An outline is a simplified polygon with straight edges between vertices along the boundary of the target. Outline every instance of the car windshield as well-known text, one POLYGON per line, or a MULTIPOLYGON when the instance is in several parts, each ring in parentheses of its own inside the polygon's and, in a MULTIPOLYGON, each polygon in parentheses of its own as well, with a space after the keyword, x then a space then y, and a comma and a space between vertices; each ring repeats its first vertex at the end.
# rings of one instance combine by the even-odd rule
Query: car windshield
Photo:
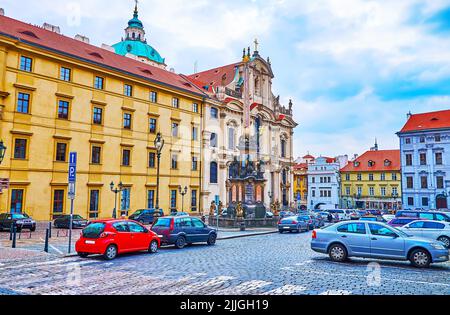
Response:
POLYGON ((135 215, 139 215, 145 211, 143 210, 138 210, 133 214, 135 215))
POLYGON ((73 218, 75 220, 84 220, 83 217, 82 217, 79 215, 74 215, 73 218))
POLYGON ((155 222, 154 227, 169 227, 171 222, 171 219, 169 218, 161 218, 159 219, 158 219, 156 223, 155 222))
POLYGON ((309 220, 312 219, 308 216, 300 216, 299 219, 302 220, 309 220))
POLYGON ((404 237, 412 237, 412 236, 397 228, 393 227, 390 228, 396 231, 395 232, 404 237))
POLYGON ((29 216, 25 214, 13 214, 13 219, 25 219, 29 218, 29 216))
POLYGON ((89 225, 82 231, 82 234, 84 236, 82 237, 95 239, 100 237, 100 236, 103 232, 105 228, 105 224, 103 223, 93 223, 89 225))

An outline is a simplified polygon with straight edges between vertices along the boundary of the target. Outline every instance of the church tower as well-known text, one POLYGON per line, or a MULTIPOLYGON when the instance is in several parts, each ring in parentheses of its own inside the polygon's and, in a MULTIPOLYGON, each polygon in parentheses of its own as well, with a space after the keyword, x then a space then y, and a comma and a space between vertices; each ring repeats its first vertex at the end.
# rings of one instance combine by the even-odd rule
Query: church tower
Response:
POLYGON ((128 21, 128 25, 125 29, 125 37, 119 43, 112 45, 116 53, 155 66, 165 69, 166 68, 165 59, 151 46, 147 43, 145 30, 142 22, 139 18, 138 1, 136 0, 136 3, 132 19, 128 21))

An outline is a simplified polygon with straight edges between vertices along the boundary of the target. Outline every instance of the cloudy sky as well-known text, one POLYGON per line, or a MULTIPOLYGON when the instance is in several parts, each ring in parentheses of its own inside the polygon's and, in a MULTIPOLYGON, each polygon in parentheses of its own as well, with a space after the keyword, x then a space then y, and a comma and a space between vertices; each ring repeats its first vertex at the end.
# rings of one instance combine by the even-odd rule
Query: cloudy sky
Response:
MULTIPOLYGON (((256 37, 260 43, 260 53, 265 57, 270 56, 276 77, 274 81, 274 90, 286 104, 291 97, 294 102, 295 118, 300 125, 295 131, 296 156, 308 153, 319 155, 360 154, 371 147, 376 137, 382 149, 398 148, 398 140, 395 134, 404 125, 408 111, 416 113, 450 108, 450 0, 381 0, 375 1, 349 0, 140 0, 140 17, 146 28, 148 41, 166 58, 166 62, 178 72, 192 74, 196 62, 200 71, 240 60, 243 47, 250 46, 256 37)), ((113 44, 121 40, 127 21, 131 18, 134 0, 78 0, 68 1, 46 0, 2 0, 1 6, 5 8, 6 15, 34 24, 46 22, 60 26, 64 35, 82 34, 88 36, 94 45, 113 44)))

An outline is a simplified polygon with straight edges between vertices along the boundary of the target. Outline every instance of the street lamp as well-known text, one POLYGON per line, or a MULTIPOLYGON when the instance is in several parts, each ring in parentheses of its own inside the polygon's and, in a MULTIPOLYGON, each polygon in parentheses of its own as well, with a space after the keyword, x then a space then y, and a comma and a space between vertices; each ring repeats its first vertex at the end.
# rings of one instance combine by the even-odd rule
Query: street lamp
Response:
POLYGON ((4 141, 0 141, 0 164, 1 164, 4 158, 6 150, 7 149, 3 142, 4 141))
POLYGON ((154 144, 157 151, 157 184, 156 191, 157 189, 156 198, 156 209, 158 210, 160 209, 159 202, 159 192, 160 172, 160 165, 161 153, 164 146, 165 142, 160 132, 159 131, 154 141, 154 144))
POLYGON ((397 200, 399 196, 399 195, 398 193, 394 193, 393 191, 392 196, 393 200, 394 198, 394 209, 392 210, 397 210, 397 200))
POLYGON ((115 204, 112 217, 115 219, 117 218, 117 194, 123 191, 123 185, 121 181, 118 186, 118 187, 115 188, 114 186, 115 186, 114 182, 112 182, 110 183, 110 187, 111 191, 115 194, 115 204))
POLYGON ((187 194, 188 188, 185 186, 183 190, 181 186, 179 186, 179 193, 181 194, 182 198, 182 212, 184 212, 184 196, 187 194))

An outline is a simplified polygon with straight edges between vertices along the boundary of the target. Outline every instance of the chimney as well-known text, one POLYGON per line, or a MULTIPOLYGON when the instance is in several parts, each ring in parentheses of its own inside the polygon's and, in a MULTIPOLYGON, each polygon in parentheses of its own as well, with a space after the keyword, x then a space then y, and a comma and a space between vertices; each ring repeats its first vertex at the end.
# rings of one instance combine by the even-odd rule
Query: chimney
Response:
POLYGON ((58 26, 53 25, 48 23, 44 23, 42 27, 46 30, 57 33, 58 34, 60 34, 60 27, 58 26))
POLYGON ((0 16, 4 16, 5 14, 5 12, 3 8, 0 8, 0 16))
POLYGON ((174 68, 170 68, 170 72, 175 73, 175 69, 174 68))
POLYGON ((353 161, 358 160, 356 159, 360 156, 358 154, 354 154, 353 161))
POLYGON ((412 115, 411 111, 409 111, 409 113, 407 115, 407 120, 409 120, 410 119, 412 115))
POLYGON ((91 43, 90 42, 89 38, 85 36, 77 34, 75 37, 76 40, 83 42, 87 44, 91 43))
POLYGON ((115 52, 115 49, 111 46, 106 44, 102 44, 101 48, 107 50, 111 52, 115 52))

